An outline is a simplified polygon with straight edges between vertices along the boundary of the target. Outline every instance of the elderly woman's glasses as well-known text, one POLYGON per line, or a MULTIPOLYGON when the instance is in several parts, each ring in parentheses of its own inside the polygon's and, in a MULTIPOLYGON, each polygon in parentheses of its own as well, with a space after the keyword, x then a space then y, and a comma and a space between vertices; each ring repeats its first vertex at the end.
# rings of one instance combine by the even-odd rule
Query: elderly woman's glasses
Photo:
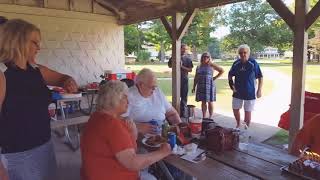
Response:
POLYGON ((41 43, 33 40, 29 40, 38 48, 40 48, 41 45, 39 44, 41 43))

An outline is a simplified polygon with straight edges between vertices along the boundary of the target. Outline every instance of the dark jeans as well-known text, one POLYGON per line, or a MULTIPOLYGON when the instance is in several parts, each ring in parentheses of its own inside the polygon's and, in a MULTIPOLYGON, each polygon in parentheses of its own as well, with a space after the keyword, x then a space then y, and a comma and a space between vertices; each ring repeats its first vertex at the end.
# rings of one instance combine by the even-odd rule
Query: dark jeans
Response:
POLYGON ((181 87, 180 92, 181 96, 180 103, 180 116, 182 117, 186 117, 187 105, 188 89, 188 78, 181 78, 181 87))

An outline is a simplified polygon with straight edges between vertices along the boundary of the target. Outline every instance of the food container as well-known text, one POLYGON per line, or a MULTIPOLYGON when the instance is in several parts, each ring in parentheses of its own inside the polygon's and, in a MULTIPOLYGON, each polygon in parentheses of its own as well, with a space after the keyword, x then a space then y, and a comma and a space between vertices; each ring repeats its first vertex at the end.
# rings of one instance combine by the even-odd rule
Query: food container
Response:
POLYGON ((193 138, 197 138, 199 139, 201 135, 202 125, 202 119, 198 118, 192 118, 194 119, 190 119, 190 121, 189 126, 191 131, 191 135, 193 138))

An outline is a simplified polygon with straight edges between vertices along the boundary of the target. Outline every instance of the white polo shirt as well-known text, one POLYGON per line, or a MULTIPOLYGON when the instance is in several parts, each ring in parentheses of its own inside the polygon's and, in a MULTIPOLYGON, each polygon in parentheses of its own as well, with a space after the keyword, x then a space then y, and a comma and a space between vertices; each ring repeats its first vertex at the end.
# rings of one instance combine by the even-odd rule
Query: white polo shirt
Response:
POLYGON ((156 88, 151 96, 146 98, 142 96, 139 92, 138 87, 134 86, 129 89, 129 92, 128 96, 129 104, 127 114, 125 115, 131 118, 136 122, 148 122, 152 120, 153 119, 161 121, 165 120, 165 116, 166 112, 170 111, 172 107, 173 106, 169 103, 164 95, 158 87, 156 88))

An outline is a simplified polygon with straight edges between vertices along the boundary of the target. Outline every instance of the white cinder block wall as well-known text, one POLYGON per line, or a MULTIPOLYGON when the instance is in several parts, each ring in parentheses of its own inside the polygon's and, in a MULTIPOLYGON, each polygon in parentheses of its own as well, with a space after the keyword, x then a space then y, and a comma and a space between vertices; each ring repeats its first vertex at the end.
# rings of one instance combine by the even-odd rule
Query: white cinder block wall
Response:
POLYGON ((80 85, 85 85, 86 83, 95 81, 99 82, 102 78, 98 77, 106 70, 120 68, 124 68, 124 43, 123 26, 119 26, 113 16, 88 13, 76 12, 41 8, 16 5, 12 5, 0 4, 0 16, 4 16, 9 19, 14 18, 20 18, 28 21, 38 26, 41 30, 42 38, 41 50, 37 58, 37 62, 55 70, 73 76, 80 85))

